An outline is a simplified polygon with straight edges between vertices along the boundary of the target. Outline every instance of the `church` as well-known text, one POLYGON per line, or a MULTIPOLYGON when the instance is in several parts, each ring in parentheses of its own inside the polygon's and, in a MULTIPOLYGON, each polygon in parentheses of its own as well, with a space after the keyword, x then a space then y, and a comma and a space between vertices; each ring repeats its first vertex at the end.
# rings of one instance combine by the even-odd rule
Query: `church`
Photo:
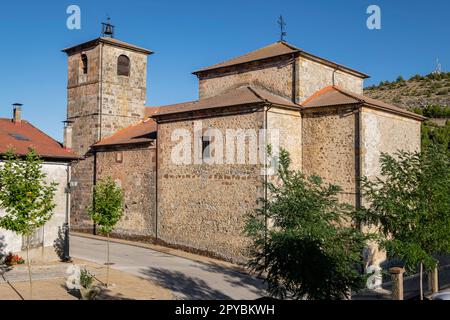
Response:
MULTIPOLYGON (((71 231, 96 233, 95 227, 87 214, 87 208, 92 202, 92 188, 99 179, 110 176, 123 188, 125 210, 113 236, 133 240, 155 242, 240 263, 246 261, 246 251, 249 241, 243 233, 246 215, 258 207, 258 199, 268 196, 263 182, 271 177, 262 156, 257 162, 252 154, 266 151, 268 131, 276 132, 276 144, 290 152, 293 167, 308 175, 317 174, 326 181, 342 186, 340 199, 357 207, 361 205, 360 177, 376 177, 379 172, 379 157, 382 152, 392 153, 400 149, 411 151, 420 150, 420 130, 423 117, 400 108, 363 96, 363 87, 366 74, 305 51, 284 41, 276 42, 246 54, 192 72, 198 79, 198 100, 163 106, 147 106, 147 60, 153 51, 109 37, 104 36, 63 50, 68 56, 67 117, 63 143, 81 158, 72 164, 72 180, 78 182, 71 195, 71 231), (190 137, 194 146, 192 154, 184 154, 181 161, 174 156, 180 148, 180 132, 190 137), (251 152, 228 152, 229 140, 239 140, 251 152), (223 154, 228 155, 225 161, 207 161, 223 154), (225 143, 216 143, 225 136, 225 143)), ((374 253, 374 260, 383 259, 374 253)))

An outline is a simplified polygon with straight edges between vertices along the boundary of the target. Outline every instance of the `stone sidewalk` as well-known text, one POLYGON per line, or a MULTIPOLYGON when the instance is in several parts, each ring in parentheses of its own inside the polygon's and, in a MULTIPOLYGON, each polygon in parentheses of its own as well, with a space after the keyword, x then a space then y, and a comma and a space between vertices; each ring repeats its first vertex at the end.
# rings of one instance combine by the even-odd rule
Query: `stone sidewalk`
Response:
MULTIPOLYGON (((110 269, 109 276, 110 287, 103 292, 97 299, 102 300, 169 300, 174 298, 169 290, 157 285, 151 281, 118 270, 110 269)), ((65 282, 68 276, 67 269, 71 264, 65 263, 55 263, 46 265, 32 266, 33 290, 33 300, 78 300, 79 296, 77 291, 69 292, 66 288, 65 282)), ((30 295, 28 276, 28 269, 23 264, 3 273, 0 277, 0 300, 30 300, 30 295)), ((94 284, 100 284, 106 282, 106 268, 105 266, 85 261, 75 258, 73 263, 83 268, 84 267, 95 276, 94 284)))

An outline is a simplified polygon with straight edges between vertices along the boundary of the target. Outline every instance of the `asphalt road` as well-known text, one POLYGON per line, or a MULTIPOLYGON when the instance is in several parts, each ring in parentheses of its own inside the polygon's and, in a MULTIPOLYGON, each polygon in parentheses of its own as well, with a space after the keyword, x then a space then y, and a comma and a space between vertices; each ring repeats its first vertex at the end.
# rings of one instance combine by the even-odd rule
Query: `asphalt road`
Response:
MULTIPOLYGON (((138 276, 150 279, 161 286, 171 290, 177 299, 256 299, 265 295, 264 286, 261 280, 234 270, 215 265, 193 261, 188 259, 167 254, 145 248, 116 243, 110 243, 110 260, 115 264, 110 267, 138 276)), ((106 241, 74 236, 70 236, 71 256, 101 264, 106 261, 106 241)))

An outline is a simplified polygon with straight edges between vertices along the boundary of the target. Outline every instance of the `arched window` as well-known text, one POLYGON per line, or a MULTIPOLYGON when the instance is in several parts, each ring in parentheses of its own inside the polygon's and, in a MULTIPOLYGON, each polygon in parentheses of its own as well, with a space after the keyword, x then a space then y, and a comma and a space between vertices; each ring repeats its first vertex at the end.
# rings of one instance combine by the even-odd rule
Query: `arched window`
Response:
POLYGON ((88 72, 88 59, 86 54, 82 54, 81 57, 82 66, 83 74, 87 74, 88 72))
POLYGON ((117 70, 117 74, 120 75, 125 76, 129 76, 130 74, 130 59, 125 55, 121 55, 118 57, 117 70))

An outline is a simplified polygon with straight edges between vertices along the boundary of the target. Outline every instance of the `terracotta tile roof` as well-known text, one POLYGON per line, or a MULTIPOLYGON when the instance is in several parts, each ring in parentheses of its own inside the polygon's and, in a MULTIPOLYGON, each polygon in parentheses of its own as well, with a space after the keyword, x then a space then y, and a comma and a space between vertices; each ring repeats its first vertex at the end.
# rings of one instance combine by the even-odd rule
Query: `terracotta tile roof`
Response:
POLYGON ((262 89, 246 86, 244 86, 225 93, 220 95, 196 101, 170 106, 170 108, 162 108, 155 112, 152 117, 157 117, 171 114, 196 111, 201 110, 221 108, 225 107, 243 105, 252 105, 266 102, 281 106, 300 109, 300 106, 289 100, 266 91, 262 89))
POLYGON ((142 143, 148 143, 152 141, 157 137, 155 136, 156 130, 156 123, 152 119, 148 118, 135 125, 130 126, 118 131, 113 135, 103 139, 92 146, 97 147, 115 145, 131 144, 142 143))
POLYGON ((155 139, 156 137, 157 126, 155 121, 149 117, 153 116, 157 112, 162 109, 177 109, 187 103, 173 104, 175 105, 162 106, 146 107, 145 113, 144 120, 134 125, 132 125, 116 132, 116 133, 109 137, 103 139, 92 146, 95 147, 101 147, 117 145, 135 144, 142 143, 149 143, 155 139))
POLYGON ((241 64, 260 60, 279 56, 299 52, 300 50, 289 45, 283 42, 277 42, 240 56, 236 57, 211 66, 200 69, 193 72, 194 74, 209 70, 211 70, 226 67, 241 64))
POLYGON ((208 71, 238 65, 261 60, 267 59, 290 54, 298 54, 322 63, 354 74, 363 78, 368 78, 368 75, 358 71, 314 55, 296 47, 283 41, 277 42, 251 52, 211 66, 194 71, 193 74, 200 74, 206 71, 208 71))
POLYGON ((331 106, 350 105, 362 104, 366 106, 392 113, 401 115, 418 120, 425 120, 426 118, 415 113, 408 111, 396 106, 391 105, 379 100, 374 99, 354 93, 336 86, 329 86, 317 92, 300 104, 306 109, 331 106))
POLYGON ((133 50, 136 51, 144 53, 149 55, 154 53, 152 51, 132 44, 113 38, 105 37, 100 37, 74 46, 63 49, 62 51, 69 54, 73 52, 94 46, 100 43, 104 43, 133 50))
POLYGON ((28 148, 32 147, 41 158, 48 159, 65 159, 69 160, 79 158, 72 150, 65 148, 58 142, 43 132, 38 129, 28 122, 24 120, 16 123, 10 119, 0 118, 0 154, 6 153, 9 148, 12 148, 16 154, 24 155, 28 152, 28 148))

